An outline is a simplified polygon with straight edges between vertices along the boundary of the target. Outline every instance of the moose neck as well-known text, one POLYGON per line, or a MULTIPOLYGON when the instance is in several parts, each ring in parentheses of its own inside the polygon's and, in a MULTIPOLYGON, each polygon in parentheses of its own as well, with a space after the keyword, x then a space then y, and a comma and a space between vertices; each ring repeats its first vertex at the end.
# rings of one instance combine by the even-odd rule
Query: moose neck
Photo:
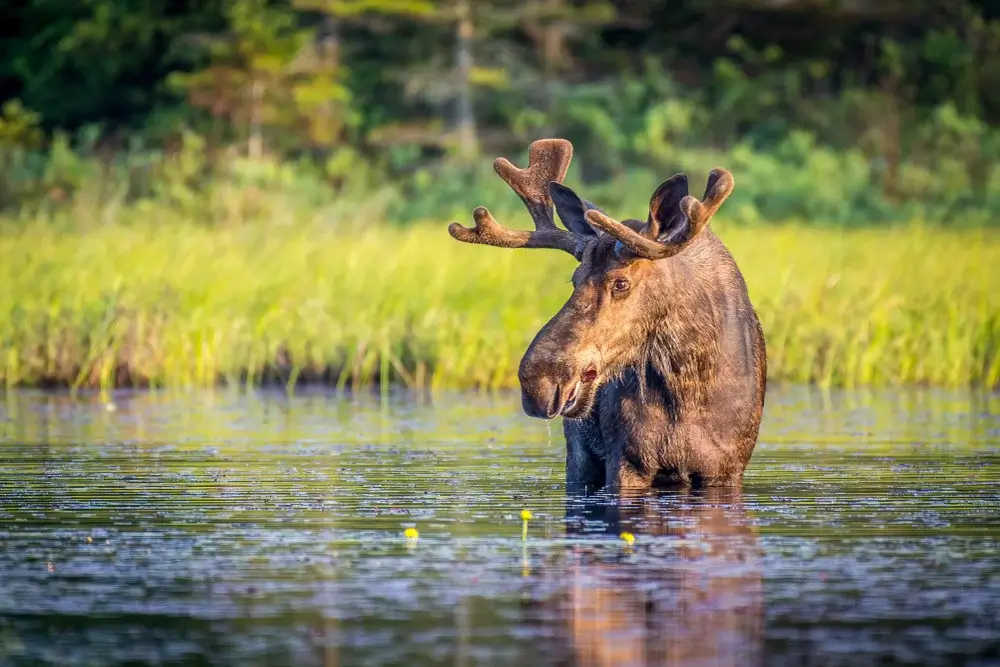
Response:
POLYGON ((711 251, 711 244, 706 248, 700 248, 687 257, 678 257, 665 260, 663 269, 671 296, 668 308, 651 319, 645 354, 636 371, 643 388, 655 388, 667 394, 664 398, 674 411, 696 410, 708 402, 724 360, 724 353, 720 330, 727 304, 724 294, 716 286, 716 271, 708 269, 712 264, 702 262, 704 250, 711 251))

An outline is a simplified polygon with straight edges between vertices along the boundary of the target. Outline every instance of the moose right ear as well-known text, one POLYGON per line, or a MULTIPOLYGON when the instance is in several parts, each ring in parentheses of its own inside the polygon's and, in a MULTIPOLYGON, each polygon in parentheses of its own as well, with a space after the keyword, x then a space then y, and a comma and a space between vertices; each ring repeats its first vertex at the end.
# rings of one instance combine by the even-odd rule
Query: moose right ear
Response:
POLYGON ((572 189, 552 180, 548 185, 548 191, 560 219, 568 230, 582 236, 597 236, 596 232, 585 219, 585 215, 588 210, 597 209, 595 205, 579 197, 572 189))
POLYGON ((663 243, 672 243, 684 240, 689 230, 690 222, 680 207, 681 202, 689 193, 688 177, 681 173, 673 176, 661 184, 654 192, 650 199, 648 224, 651 237, 663 243))

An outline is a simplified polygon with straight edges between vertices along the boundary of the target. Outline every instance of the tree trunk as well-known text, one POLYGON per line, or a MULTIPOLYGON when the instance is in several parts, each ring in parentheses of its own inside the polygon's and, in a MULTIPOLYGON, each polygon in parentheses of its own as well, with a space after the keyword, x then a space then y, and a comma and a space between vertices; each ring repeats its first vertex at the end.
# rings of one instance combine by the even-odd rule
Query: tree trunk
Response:
MULTIPOLYGON (((317 38, 317 50, 320 61, 319 68, 323 75, 331 78, 333 86, 340 85, 337 79, 340 67, 341 46, 340 42, 339 25, 333 15, 324 16, 320 32, 317 38)), ((317 142, 322 146, 329 148, 338 144, 341 134, 343 119, 337 117, 337 113, 340 108, 339 104, 331 100, 318 109, 314 121, 313 133, 314 146, 317 142)))
POLYGON ((248 157, 254 160, 261 159, 263 152, 262 124, 261 119, 261 109, 263 94, 263 84, 259 78, 255 76, 252 81, 250 93, 251 95, 248 146, 248 157))
POLYGON ((464 161, 471 161, 478 152, 478 142, 473 103, 472 82, 472 74, 473 62, 471 49, 474 29, 470 12, 470 4, 468 0, 458 0, 456 6, 457 19, 456 62, 459 84, 456 106, 456 119, 460 158, 464 161))

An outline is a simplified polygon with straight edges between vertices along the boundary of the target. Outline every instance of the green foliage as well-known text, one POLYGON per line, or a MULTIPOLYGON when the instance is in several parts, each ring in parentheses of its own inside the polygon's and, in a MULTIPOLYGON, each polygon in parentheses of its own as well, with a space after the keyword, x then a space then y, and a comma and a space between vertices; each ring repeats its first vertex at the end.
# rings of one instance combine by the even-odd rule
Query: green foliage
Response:
MULTIPOLYGON (((637 135, 617 134, 610 139, 628 159, 594 178, 597 167, 587 154, 603 145, 592 134, 582 133, 567 182, 601 207, 621 210, 631 217, 643 217, 649 195, 668 173, 688 172, 695 192, 712 167, 724 165, 736 174, 738 186, 726 206, 734 218, 746 224, 795 219, 818 225, 863 225, 878 221, 923 220, 964 227, 994 223, 1000 213, 1000 172, 996 168, 997 135, 992 129, 945 106, 935 114, 917 138, 927 143, 921 158, 902 163, 893 178, 891 191, 878 185, 886 175, 886 165, 868 158, 862 148, 839 150, 821 144, 812 131, 794 130, 768 150, 744 140, 725 150, 686 145, 681 127, 698 115, 691 102, 667 98, 634 123, 637 135)), ((396 223, 467 218, 476 206, 487 204, 495 214, 516 224, 525 217, 520 203, 485 159, 470 166, 449 162, 428 162, 389 179, 382 168, 352 146, 343 146, 316 159, 306 156, 288 160, 269 154, 252 159, 241 150, 212 151, 205 136, 183 129, 172 152, 152 151, 139 144, 108 159, 93 147, 93 138, 56 133, 44 153, 0 147, 10 168, 0 175, 0 206, 29 218, 36 212, 67 208, 85 211, 81 221, 93 219, 91 209, 135 205, 168 209, 202 225, 266 218, 274 201, 286 200, 299 207, 364 207, 374 218, 396 223)), ((507 156, 524 165, 526 145, 507 156)))
POLYGON ((26 178, 28 169, 26 164, 29 160, 28 151, 35 149, 41 144, 43 135, 39 126, 40 115, 25 108, 20 101, 15 99, 6 101, 0 108, 0 174, 7 174, 6 178, 0 177, 0 208, 15 204, 28 196, 28 192, 35 184, 30 182, 30 177, 26 178))
POLYGON ((316 11, 342 18, 362 16, 369 14, 377 14, 400 15, 415 17, 425 17, 433 15, 436 9, 435 3, 428 0, 293 0, 293 6, 303 9, 316 11))
MULTIPOLYGON (((901 12, 868 12, 867 5, 836 16, 739 0, 724 0, 720 6, 735 19, 722 27, 694 1, 613 4, 604 0, 315 0, 124 4, 89 0, 67 7, 45 0, 32 0, 16 13, 16 38, 4 42, 0 56, 0 96, 6 100, 0 123, 0 207, 29 209, 69 202, 81 191, 99 199, 164 197, 167 205, 181 207, 204 184, 231 181, 241 153, 286 184, 300 178, 313 190, 319 173, 334 197, 348 192, 353 200, 399 190, 408 198, 394 204, 394 220, 449 216, 476 204, 474 191, 500 196, 487 167, 469 167, 479 150, 491 155, 517 153, 538 136, 566 136, 576 145, 578 177, 615 203, 647 196, 638 188, 677 171, 702 171, 715 159, 740 170, 740 205, 745 220, 796 218, 859 222, 914 217, 983 222, 997 218, 995 166, 1000 153, 1000 22, 983 3, 964 0, 943 14, 920 2, 901 12)), ((240 162, 241 175, 255 170, 240 162)))
POLYGON ((41 144, 43 134, 39 126, 41 115, 25 108, 19 99, 14 99, 6 101, 0 108, 0 145, 6 149, 25 148, 35 148, 41 144))
POLYGON ((168 3, 163 0, 135 3, 114 2, 107 0, 82 0, 70 3, 36 0, 5 11, 5 21, 11 24, 0 50, 0 84, 14 82, 13 96, 21 99, 28 108, 40 113, 47 127, 73 130, 94 122, 139 126, 150 111, 173 101, 160 84, 179 63, 177 57, 180 43, 188 32, 218 27, 217 2, 168 3))
POLYGON ((186 94, 190 104, 226 121, 236 136, 248 142, 248 154, 259 158, 266 149, 265 134, 274 148, 287 150, 305 147, 330 147, 338 144, 345 129, 355 122, 350 107, 350 91, 342 84, 342 75, 335 53, 318 43, 312 30, 300 27, 296 15, 286 8, 276 7, 263 0, 240 0, 229 4, 226 14, 231 29, 224 35, 203 36, 199 41, 207 57, 208 66, 195 72, 176 72, 169 77, 169 85, 186 94))

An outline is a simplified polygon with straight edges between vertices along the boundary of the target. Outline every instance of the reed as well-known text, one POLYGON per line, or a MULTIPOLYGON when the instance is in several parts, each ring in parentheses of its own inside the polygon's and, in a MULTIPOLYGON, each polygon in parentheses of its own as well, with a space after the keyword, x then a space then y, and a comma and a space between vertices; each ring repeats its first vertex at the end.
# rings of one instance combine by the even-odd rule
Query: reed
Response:
MULTIPOLYGON (((568 297, 573 259, 559 252, 499 250, 461 245, 449 238, 444 223, 409 226, 336 224, 321 219, 211 226, 189 223, 164 208, 84 226, 64 220, 0 221, 0 382, 7 386, 115 387, 134 386, 185 388, 230 384, 322 382, 342 388, 392 384, 436 388, 499 388, 515 386, 518 359, 534 334, 568 297)), ((715 224, 744 272, 767 337, 770 380, 836 386, 903 384, 998 387, 1000 378, 1000 230, 952 230, 918 225, 846 230, 795 224, 747 227, 715 224)))

